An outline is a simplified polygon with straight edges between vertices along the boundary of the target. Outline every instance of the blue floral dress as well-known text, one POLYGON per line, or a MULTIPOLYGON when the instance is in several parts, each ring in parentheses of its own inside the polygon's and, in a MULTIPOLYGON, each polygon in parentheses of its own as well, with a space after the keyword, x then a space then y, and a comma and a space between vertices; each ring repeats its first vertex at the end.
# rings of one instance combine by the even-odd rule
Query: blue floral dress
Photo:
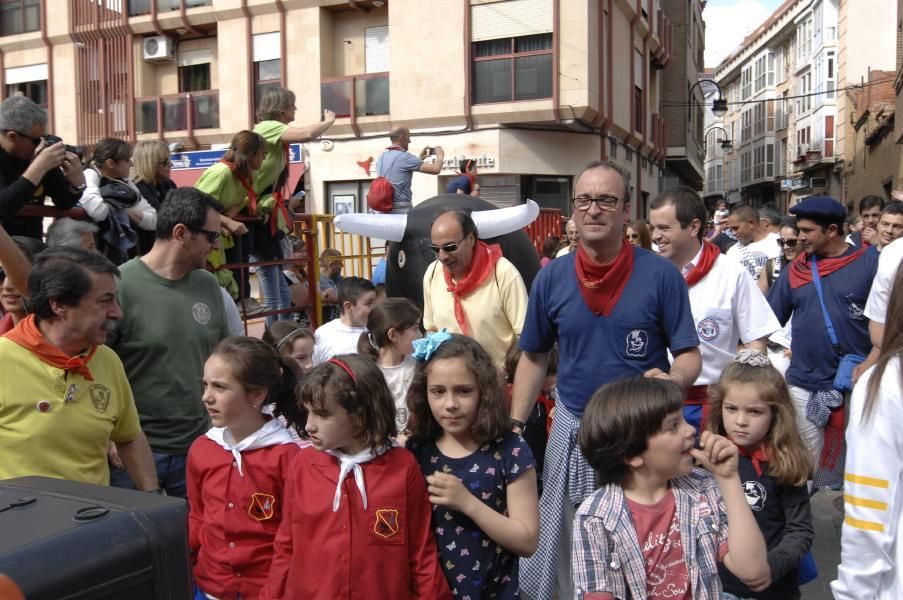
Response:
MULTIPOLYGON (((483 533, 469 517, 447 507, 433 505, 432 525, 439 547, 441 562, 453 595, 460 600, 501 599, 518 598, 518 557, 500 546, 483 533)), ((506 487, 528 470, 537 466, 528 446, 521 437, 510 432, 503 437, 484 445, 467 457, 450 459, 440 451, 434 442, 424 445, 413 445, 412 449, 426 477, 438 471, 452 474, 461 479, 466 488, 486 505, 503 514, 507 514, 506 487)))

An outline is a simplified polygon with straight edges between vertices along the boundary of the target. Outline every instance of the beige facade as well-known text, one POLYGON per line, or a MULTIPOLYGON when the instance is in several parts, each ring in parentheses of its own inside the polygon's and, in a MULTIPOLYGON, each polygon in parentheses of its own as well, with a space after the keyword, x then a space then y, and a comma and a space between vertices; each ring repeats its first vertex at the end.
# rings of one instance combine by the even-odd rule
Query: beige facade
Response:
MULTIPOLYGON (((365 209, 365 195, 392 124, 404 123, 413 130, 412 150, 439 145, 446 150, 446 165, 440 178, 416 174, 412 183, 415 203, 443 191, 447 177, 456 173, 455 157, 478 159, 483 196, 502 205, 534 197, 542 204, 567 211, 574 176, 588 161, 611 158, 630 172, 634 212, 643 213, 646 200, 660 191, 666 151, 666 124, 660 109, 662 70, 671 60, 671 26, 659 0, 350 0, 180 0, 164 3, 175 8, 140 14, 143 5, 153 9, 154 1, 124 0, 98 16, 98 2, 43 2, 53 5, 53 18, 41 20, 43 30, 0 37, 0 77, 24 75, 16 67, 53 63, 47 80, 52 129, 71 143, 90 144, 109 134, 131 140, 162 139, 193 151, 227 143, 235 132, 253 126, 255 95, 269 85, 281 85, 297 93, 297 126, 319 121, 326 107, 340 116, 324 137, 330 144, 309 143, 304 153, 307 211, 331 212, 337 196, 353 195, 356 210, 365 209), (149 58, 146 43, 153 36, 172 54, 149 58)), ((16 93, 2 80, 1 93, 16 93)))

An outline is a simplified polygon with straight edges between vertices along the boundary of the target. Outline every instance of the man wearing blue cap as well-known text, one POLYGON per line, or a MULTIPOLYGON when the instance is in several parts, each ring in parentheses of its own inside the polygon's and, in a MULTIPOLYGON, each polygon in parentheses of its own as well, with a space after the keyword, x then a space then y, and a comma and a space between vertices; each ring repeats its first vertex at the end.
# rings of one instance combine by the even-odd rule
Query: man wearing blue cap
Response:
POLYGON ((789 212, 796 216, 804 251, 787 268, 788 277, 780 277, 768 294, 768 301, 783 326, 792 316, 792 356, 786 376, 796 408, 799 430, 816 463, 822 466, 815 478, 815 485, 838 485, 842 482, 843 468, 842 446, 844 427, 842 391, 835 389, 834 383, 841 357, 850 354, 866 356, 871 348, 867 318, 862 314, 877 268, 877 255, 848 245, 842 232, 847 211, 831 197, 820 196, 807 199, 791 208, 789 212), (829 333, 829 320, 834 332, 829 333))

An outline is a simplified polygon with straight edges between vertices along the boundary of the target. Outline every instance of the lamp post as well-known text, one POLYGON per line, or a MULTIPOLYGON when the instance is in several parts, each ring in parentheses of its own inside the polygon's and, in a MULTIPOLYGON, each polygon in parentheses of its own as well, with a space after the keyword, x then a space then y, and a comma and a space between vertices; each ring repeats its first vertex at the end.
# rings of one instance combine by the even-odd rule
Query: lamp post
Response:
POLYGON ((701 79, 692 86, 689 91, 687 120, 690 122, 692 117, 693 95, 693 91, 703 83, 708 83, 715 87, 718 91, 718 98, 713 100, 712 111, 716 118, 722 118, 728 111, 727 100, 723 97, 723 93, 721 87, 716 81, 709 79, 701 79))
POLYGON ((728 139, 726 130, 719 126, 714 126, 707 129, 706 138, 707 140, 708 132, 717 130, 721 131, 725 136, 721 138, 720 143, 722 150, 728 150, 732 149, 732 140, 728 139))

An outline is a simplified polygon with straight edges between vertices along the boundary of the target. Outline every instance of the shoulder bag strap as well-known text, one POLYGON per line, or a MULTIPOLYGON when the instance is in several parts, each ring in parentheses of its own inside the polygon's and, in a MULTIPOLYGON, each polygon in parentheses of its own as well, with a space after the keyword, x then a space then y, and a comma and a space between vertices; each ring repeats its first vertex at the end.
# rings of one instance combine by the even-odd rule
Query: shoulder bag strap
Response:
POLYGON ((835 353, 841 355, 838 339, 836 335, 835 329, 831 320, 824 301, 823 293, 815 255, 813 254, 811 258, 811 269, 813 280, 813 284, 816 290, 823 315, 824 322, 835 353))

